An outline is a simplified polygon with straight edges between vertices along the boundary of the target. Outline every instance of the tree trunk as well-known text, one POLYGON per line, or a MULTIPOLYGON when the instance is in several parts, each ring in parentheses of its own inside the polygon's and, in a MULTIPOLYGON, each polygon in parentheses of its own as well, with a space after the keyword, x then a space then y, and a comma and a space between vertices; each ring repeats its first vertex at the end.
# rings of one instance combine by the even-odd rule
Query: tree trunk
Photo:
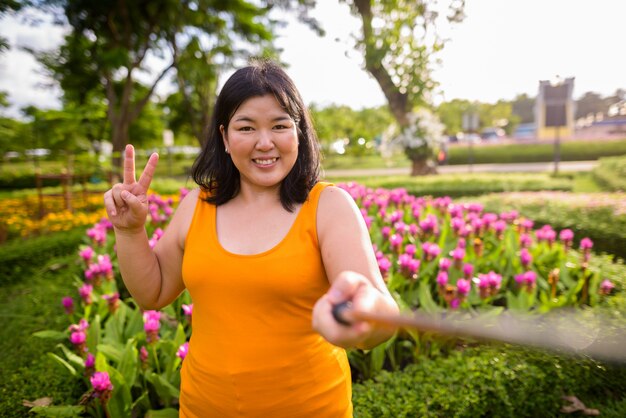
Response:
POLYGON ((436 165, 432 160, 424 158, 414 159, 412 161, 411 176, 420 176, 433 174, 437 174, 437 170, 436 165))
POLYGON ((112 127, 112 175, 111 180, 113 184, 119 182, 122 177, 122 173, 124 150, 127 143, 128 145, 129 126, 129 122, 124 115, 120 115, 116 120, 111 121, 112 127))

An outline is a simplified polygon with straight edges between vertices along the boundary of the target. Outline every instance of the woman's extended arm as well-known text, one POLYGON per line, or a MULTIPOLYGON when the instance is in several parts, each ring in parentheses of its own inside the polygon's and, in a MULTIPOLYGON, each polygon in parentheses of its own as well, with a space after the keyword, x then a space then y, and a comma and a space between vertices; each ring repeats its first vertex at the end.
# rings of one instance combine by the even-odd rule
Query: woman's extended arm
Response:
POLYGON ((318 237, 325 269, 331 284, 329 291, 316 304, 313 315, 313 327, 329 341, 334 344, 345 347, 371 348, 391 337, 395 330, 383 327, 377 327, 366 322, 358 322, 348 326, 337 323, 332 315, 332 306, 345 301, 351 301, 355 310, 361 311, 394 314, 399 312, 398 306, 389 292, 381 276, 367 228, 360 212, 352 198, 344 190, 330 185, 322 193, 318 207, 318 237))
POLYGON ((159 309, 174 300, 184 288, 181 273, 184 237, 191 218, 189 211, 193 212, 193 198, 184 200, 180 205, 165 232, 153 251, 150 247, 145 228, 145 224, 148 211, 148 202, 147 193, 154 174, 158 158, 158 154, 152 154, 138 181, 135 180, 135 159, 133 146, 128 144, 125 151, 123 183, 114 185, 104 196, 105 207, 109 218, 114 227, 116 238, 116 249, 121 275, 129 291, 139 305, 145 309, 159 309))

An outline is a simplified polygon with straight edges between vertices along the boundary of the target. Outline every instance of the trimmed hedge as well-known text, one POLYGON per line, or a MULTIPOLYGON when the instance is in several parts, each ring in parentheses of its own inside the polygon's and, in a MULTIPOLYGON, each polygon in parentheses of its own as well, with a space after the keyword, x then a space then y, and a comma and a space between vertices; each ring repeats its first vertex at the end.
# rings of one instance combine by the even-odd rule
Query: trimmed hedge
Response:
MULTIPOLYGON (((473 159, 473 164, 496 163, 541 162, 549 162, 554 160, 554 144, 552 140, 547 140, 543 142, 483 145, 472 147, 473 159)), ((560 161, 575 161, 596 160, 602 157, 626 155, 626 139, 620 140, 611 140, 561 141, 560 156, 560 161)), ((463 145, 456 145, 449 148, 447 163, 451 165, 458 164, 468 164, 470 153, 469 146, 463 145)))
POLYGON ((86 228, 82 227, 68 231, 58 232, 51 235, 21 240, 14 240, 4 245, 0 246, 0 287, 14 282, 33 272, 35 269, 39 268, 52 258, 69 254, 75 253, 79 245, 85 238, 85 232, 86 228))
MULTIPOLYGON (((475 196, 490 193, 494 193, 518 191, 537 191, 542 190, 571 191, 573 187, 573 180, 564 177, 556 178, 544 173, 515 174, 469 173, 471 174, 451 174, 421 177, 399 176, 390 176, 358 178, 359 183, 372 188, 404 188, 411 194, 418 196, 430 195, 435 197, 448 196, 455 198, 466 196, 475 196)), ((344 181, 351 181, 355 179, 331 178, 328 180, 338 183, 344 181)))
POLYGON ((601 158, 592 172, 594 180, 605 189, 611 191, 626 191, 626 157, 614 157, 610 158, 601 158))
MULTIPOLYGON (((359 418, 446 417, 551 417, 562 416, 559 412, 561 406, 566 403, 560 398, 564 395, 575 395, 589 407, 593 407, 599 400, 621 402, 621 413, 626 411, 624 396, 626 392, 626 368, 611 367, 588 360, 558 357, 541 352, 501 346, 482 346, 452 353, 449 357, 426 359, 399 372, 383 372, 373 380, 353 385, 354 416, 359 418)), ((604 411, 602 416, 612 416, 604 411)), ((614 417, 620 416, 618 411, 614 417)))

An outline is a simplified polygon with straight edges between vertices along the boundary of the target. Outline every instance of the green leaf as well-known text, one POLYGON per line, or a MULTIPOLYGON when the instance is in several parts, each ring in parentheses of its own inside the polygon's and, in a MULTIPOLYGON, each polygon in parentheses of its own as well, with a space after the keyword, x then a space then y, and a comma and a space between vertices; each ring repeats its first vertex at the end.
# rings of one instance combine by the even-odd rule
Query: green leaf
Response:
POLYGON ((53 353, 48 352, 47 355, 54 360, 66 368, 70 372, 72 376, 77 376, 78 374, 76 370, 73 366, 63 359, 57 355, 53 353))
POLYGON ((87 345, 88 349, 91 353, 95 353, 97 351, 96 349, 100 341, 101 327, 101 320, 99 315, 96 315, 93 320, 90 324, 87 333, 87 345))
POLYGON ((37 406, 32 408, 31 408, 29 412, 34 413, 39 416, 48 417, 67 417, 71 418, 75 417, 79 417, 83 415, 85 411, 85 406, 37 406))
POLYGON ((384 363, 385 357, 385 346, 381 344, 370 350, 369 355, 370 353, 370 359, 371 371, 374 375, 381 371, 384 363))
POLYGON ((84 369, 84 360, 83 358, 72 351, 64 345, 62 344, 58 344, 58 346, 63 352, 66 358, 71 362, 78 366, 82 369, 84 369))
POLYGON ((157 410, 149 410, 144 417, 147 418, 178 418, 179 416, 179 412, 177 409, 169 408, 165 408, 167 409, 157 410))
POLYGON ((129 387, 132 387, 134 384, 138 374, 138 351, 135 345, 135 341, 132 340, 127 342, 126 346, 122 354, 121 359, 118 365, 118 369, 121 374, 125 379, 129 387))
POLYGON ((425 281, 421 281, 419 285, 418 299, 419 299, 420 306, 425 312, 430 313, 435 313, 440 311, 440 309, 434 301, 431 294, 429 286, 425 281))
POLYGON ((50 330, 46 330, 42 331, 39 331, 32 334, 34 336, 40 338, 47 339, 51 339, 57 341, 62 341, 67 339, 68 337, 67 333, 58 331, 50 330))
POLYGON ((99 344, 97 347, 97 351, 105 355, 109 359, 113 361, 118 364, 122 361, 122 350, 118 349, 118 348, 108 344, 99 344))
POLYGON ((168 400, 173 397, 174 398, 179 398, 180 394, 179 389, 175 387, 168 381, 160 375, 155 373, 151 373, 147 375, 148 381, 152 383, 155 387, 158 394, 161 398, 168 400))
POLYGON ((130 416, 130 407, 132 403, 132 398, 129 385, 127 385, 124 376, 115 368, 107 364, 105 364, 103 368, 98 370, 107 372, 114 387, 111 398, 107 405, 108 408, 112 417, 125 417, 130 416))

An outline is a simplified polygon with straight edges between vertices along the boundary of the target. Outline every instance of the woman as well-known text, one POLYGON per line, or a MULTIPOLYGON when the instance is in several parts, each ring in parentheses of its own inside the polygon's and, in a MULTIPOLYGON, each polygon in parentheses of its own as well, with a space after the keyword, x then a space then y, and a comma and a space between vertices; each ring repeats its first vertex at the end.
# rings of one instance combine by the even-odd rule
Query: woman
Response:
POLYGON ((335 322, 331 307, 350 300, 356 310, 396 314, 398 308, 381 278, 365 223, 352 198, 343 190, 318 181, 320 156, 315 135, 308 113, 292 81, 279 66, 269 62, 258 62, 235 72, 224 85, 215 105, 210 135, 195 163, 191 174, 200 187, 183 199, 159 243, 151 251, 144 226, 147 214, 147 192, 159 156, 152 154, 138 182, 135 178, 133 146, 125 148, 124 181, 105 193, 105 206, 115 230, 119 266, 126 286, 142 309, 160 309, 173 301, 187 287, 194 303, 194 318, 189 350, 181 372, 180 417, 352 417, 350 369, 344 347, 370 348, 391 337, 392 331, 359 321, 348 326, 335 322))

